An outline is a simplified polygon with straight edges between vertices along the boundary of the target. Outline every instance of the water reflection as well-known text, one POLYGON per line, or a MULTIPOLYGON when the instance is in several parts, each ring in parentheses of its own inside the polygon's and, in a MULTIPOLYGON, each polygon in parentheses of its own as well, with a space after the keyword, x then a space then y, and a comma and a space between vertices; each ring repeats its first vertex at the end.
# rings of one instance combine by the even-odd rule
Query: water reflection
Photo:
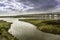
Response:
POLYGON ((8 31, 8 32, 20 40, 60 40, 60 35, 56 35, 47 33, 42 32, 38 30, 37 30, 35 26, 29 23, 17 20, 20 18, 0 18, 0 20, 4 20, 10 22, 12 22, 13 23, 8 31))

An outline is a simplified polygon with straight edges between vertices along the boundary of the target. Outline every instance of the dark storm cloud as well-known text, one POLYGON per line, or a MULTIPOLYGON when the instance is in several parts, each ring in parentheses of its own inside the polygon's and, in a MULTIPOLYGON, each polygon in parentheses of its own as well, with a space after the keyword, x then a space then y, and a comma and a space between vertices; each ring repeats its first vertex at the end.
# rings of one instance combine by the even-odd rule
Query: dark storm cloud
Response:
POLYGON ((37 11, 42 12, 48 12, 46 11, 51 12, 57 11, 55 12, 59 11, 60 13, 60 0, 0 0, 0 11, 1 15, 3 13, 11 13, 9 14, 13 13, 17 14, 18 12, 20 14, 26 12, 39 12, 37 11))
POLYGON ((43 10, 54 9, 58 4, 59 3, 55 0, 17 0, 17 1, 26 5, 33 6, 35 8, 33 9, 31 10, 43 10))
POLYGON ((12 10, 17 10, 13 8, 18 6, 19 7, 18 10, 20 10, 21 11, 20 9, 21 9, 20 7, 22 7, 22 11, 24 10, 25 11, 27 10, 27 11, 47 11, 47 10, 55 9, 58 4, 58 1, 57 0, 7 0, 6 4, 7 3, 7 5, 4 5, 5 3, 0 3, 0 8, 1 6, 10 6, 8 9, 11 9, 12 10), (18 4, 18 5, 16 5, 17 3, 22 3, 22 4, 18 4), (34 7, 30 9, 29 7, 34 7), (10 2, 12 2, 11 4, 10 2), (18 2, 16 3, 16 2, 18 2), (15 5, 13 6, 13 5, 15 5), (15 3, 14 3, 15 2, 15 3), (23 4, 23 5, 22 5, 23 4), (26 6, 25 6, 26 5, 26 6), (28 6, 28 7, 27 6, 28 6), (19 9, 20 8, 20 9, 19 9))
POLYGON ((2 6, 6 6, 2 3, 0 3, 0 7, 2 6))

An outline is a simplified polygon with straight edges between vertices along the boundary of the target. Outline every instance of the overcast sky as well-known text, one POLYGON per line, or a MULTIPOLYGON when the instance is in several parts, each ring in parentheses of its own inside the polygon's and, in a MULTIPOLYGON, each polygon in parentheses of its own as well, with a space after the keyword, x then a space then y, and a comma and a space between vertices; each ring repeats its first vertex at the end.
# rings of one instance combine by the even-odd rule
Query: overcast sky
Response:
POLYGON ((0 15, 7 15, 7 14, 11 15, 15 14, 13 15, 18 14, 24 14, 24 12, 59 12, 60 10, 60 0, 0 0, 0 15))

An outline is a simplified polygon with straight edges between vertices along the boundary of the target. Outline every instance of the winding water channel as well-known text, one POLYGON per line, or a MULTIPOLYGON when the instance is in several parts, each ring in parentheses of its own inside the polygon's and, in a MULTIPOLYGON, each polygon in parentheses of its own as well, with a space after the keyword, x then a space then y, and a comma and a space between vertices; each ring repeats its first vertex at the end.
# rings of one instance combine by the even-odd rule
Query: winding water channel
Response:
POLYGON ((60 40, 60 35, 56 35, 47 33, 42 32, 36 29, 36 27, 34 25, 27 22, 26 22, 21 21, 17 20, 22 18, 0 18, 0 20, 4 20, 8 22, 12 22, 13 23, 8 31, 8 32, 20 40, 60 40))

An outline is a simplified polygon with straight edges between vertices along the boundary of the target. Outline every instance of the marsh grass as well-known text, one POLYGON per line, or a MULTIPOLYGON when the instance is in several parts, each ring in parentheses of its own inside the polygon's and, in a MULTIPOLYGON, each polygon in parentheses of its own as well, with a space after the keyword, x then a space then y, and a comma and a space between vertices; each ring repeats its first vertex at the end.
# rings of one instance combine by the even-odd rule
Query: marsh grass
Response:
POLYGON ((60 33, 60 20, 46 20, 34 19, 24 19, 20 21, 25 21, 30 23, 38 27, 37 28, 37 29, 43 32, 54 34, 55 34, 59 35, 60 33))
POLYGON ((8 34, 8 29, 9 29, 12 23, 1 20, 0 21, 0 39, 3 40, 18 40, 16 38, 9 33, 8 34))

